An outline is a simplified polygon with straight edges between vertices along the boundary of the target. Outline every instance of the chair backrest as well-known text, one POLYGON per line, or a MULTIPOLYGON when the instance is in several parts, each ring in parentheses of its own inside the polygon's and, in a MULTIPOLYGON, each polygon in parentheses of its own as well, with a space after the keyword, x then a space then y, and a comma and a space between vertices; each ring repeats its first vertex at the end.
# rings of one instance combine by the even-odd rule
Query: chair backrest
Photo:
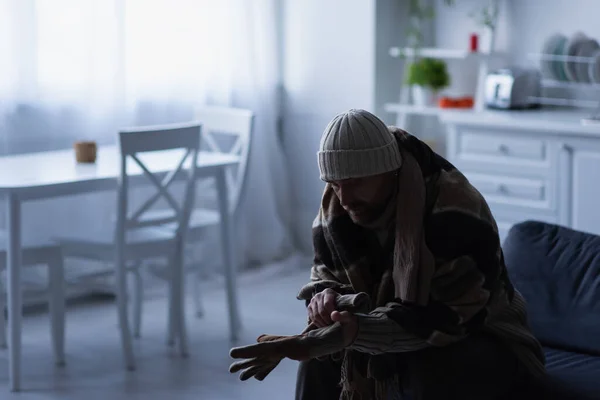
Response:
POLYGON ((234 213, 238 207, 239 201, 245 185, 255 116, 252 111, 244 109, 225 107, 213 107, 201 107, 196 113, 196 118, 203 126, 202 145, 202 150, 206 151, 233 154, 241 158, 238 164, 227 171, 227 181, 229 196, 229 213, 234 213))
POLYGON ((202 124, 197 122, 190 123, 140 127, 120 130, 119 134, 121 153, 121 167, 118 194, 117 234, 123 234, 126 230, 144 227, 176 223, 177 235, 183 235, 187 229, 195 193, 195 178, 202 133, 202 124), (133 213, 128 213, 128 199, 130 171, 129 158, 135 162, 135 166, 140 168, 143 174, 156 189, 156 193, 145 201, 133 213), (174 167, 166 172, 162 166, 158 172, 156 166, 148 165, 142 159, 143 153, 155 152, 180 149, 185 151, 174 167), (165 200, 172 210, 173 214, 163 215, 153 218, 144 218, 144 216, 159 199, 165 200), (168 190, 172 182, 185 177, 185 187, 183 195, 179 202, 168 190))

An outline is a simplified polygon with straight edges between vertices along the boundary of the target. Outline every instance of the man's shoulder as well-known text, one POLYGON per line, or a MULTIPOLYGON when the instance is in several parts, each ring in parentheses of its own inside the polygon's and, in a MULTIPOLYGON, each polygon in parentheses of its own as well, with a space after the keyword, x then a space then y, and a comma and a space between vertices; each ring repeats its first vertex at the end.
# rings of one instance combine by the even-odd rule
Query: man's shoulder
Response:
POLYGON ((474 218, 488 224, 494 224, 494 219, 489 206, 483 195, 476 189, 462 172, 455 168, 441 170, 435 178, 435 181, 431 183, 435 188, 435 197, 430 214, 433 216, 445 213, 455 213, 462 215, 466 218, 474 218))
POLYGON ((435 174, 441 170, 451 170, 456 168, 451 163, 442 156, 436 152, 426 143, 415 136, 397 127, 390 127, 390 129, 396 138, 398 145, 410 153, 414 157, 422 171, 424 177, 428 177, 435 174))
POLYGON ((490 249, 495 249, 499 242, 497 225, 490 208, 484 197, 468 180, 458 169, 454 168, 449 170, 442 170, 432 184, 435 186, 435 198, 425 224, 425 231, 428 244, 432 247, 432 251, 438 248, 442 253, 459 251, 460 248, 471 248, 476 243, 490 249))

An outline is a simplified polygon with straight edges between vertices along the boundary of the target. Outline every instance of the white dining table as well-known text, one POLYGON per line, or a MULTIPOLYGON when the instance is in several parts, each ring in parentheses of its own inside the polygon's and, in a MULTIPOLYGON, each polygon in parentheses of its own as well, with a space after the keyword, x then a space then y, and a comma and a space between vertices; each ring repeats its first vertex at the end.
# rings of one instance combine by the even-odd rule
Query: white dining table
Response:
MULTIPOLYGON (((22 203, 27 201, 52 198, 101 191, 116 190, 120 171, 120 152, 118 146, 99 146, 95 163, 87 164, 77 163, 72 149, 23 154, 0 157, 0 194, 6 198, 7 229, 7 285, 9 373, 10 387, 11 391, 19 391, 21 386, 21 327, 22 323, 21 250, 22 237, 21 216, 22 203)), ((197 177, 215 177, 221 222, 221 237, 223 245, 223 257, 228 296, 232 312, 228 315, 231 332, 236 332, 239 324, 239 311, 234 307, 238 304, 235 298, 235 250, 230 219, 226 170, 240 162, 239 157, 229 154, 209 152, 200 152, 197 167, 197 177)), ((181 159, 182 154, 177 149, 139 155, 153 173, 160 174, 174 170, 181 159)), ((144 182, 143 171, 133 162, 128 168, 129 181, 131 185, 144 182)))

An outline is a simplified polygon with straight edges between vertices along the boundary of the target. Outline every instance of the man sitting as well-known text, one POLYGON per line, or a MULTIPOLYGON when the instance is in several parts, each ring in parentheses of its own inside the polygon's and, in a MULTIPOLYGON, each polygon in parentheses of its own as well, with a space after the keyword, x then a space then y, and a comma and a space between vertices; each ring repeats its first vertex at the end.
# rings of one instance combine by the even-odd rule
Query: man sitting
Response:
POLYGON ((386 126, 378 117, 364 110, 350 110, 337 116, 329 123, 322 136, 318 158, 321 178, 326 185, 318 215, 313 224, 314 260, 309 283, 300 290, 298 298, 307 301, 309 327, 302 334, 294 336, 262 335, 256 344, 231 350, 232 357, 246 359, 232 365, 231 372, 243 369, 242 380, 252 376, 262 380, 285 357, 300 361, 296 392, 296 400, 343 399, 365 399, 388 400, 409 392, 412 399, 500 399, 531 378, 542 376, 545 371, 543 350, 528 326, 525 301, 512 285, 506 271, 496 223, 484 198, 455 167, 415 137, 400 129, 386 126))

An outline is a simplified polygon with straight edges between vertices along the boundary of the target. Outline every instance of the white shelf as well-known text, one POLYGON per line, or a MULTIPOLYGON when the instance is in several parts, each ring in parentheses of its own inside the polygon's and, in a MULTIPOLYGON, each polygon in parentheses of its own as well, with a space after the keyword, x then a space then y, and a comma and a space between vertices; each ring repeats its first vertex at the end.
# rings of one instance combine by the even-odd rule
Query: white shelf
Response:
MULTIPOLYGON (((498 57, 502 55, 499 53, 489 53, 473 52, 467 49, 452 49, 430 48, 422 48, 417 52, 420 56, 429 58, 446 59, 465 59, 471 57, 498 57)), ((411 57, 415 56, 415 50, 412 48, 391 47, 389 51, 390 56, 397 58, 402 56, 411 57)))
POLYGON ((545 87, 556 88, 567 88, 590 89, 600 89, 600 83, 581 82, 561 81, 550 79, 543 79, 541 84, 545 87))
POLYGON ((422 107, 424 106, 417 106, 409 104, 391 103, 386 103, 384 109, 388 112, 422 115, 435 116, 444 113, 458 113, 467 114, 477 112, 473 109, 447 108, 442 108, 434 106, 422 107))
POLYGON ((391 57, 404 59, 404 61, 409 61, 415 59, 415 56, 438 59, 463 61, 468 60, 475 60, 478 64, 477 87, 474 107, 469 109, 457 108, 440 108, 436 106, 426 107, 412 105, 406 90, 402 91, 399 103, 391 103, 384 106, 384 110, 397 114, 396 123, 399 126, 407 126, 407 118, 411 115, 418 115, 438 117, 441 115, 468 115, 479 112, 484 107, 481 103, 483 96, 482 92, 485 78, 488 68, 488 61, 497 58, 503 58, 505 54, 498 52, 486 53, 488 52, 474 52, 469 49, 447 49, 431 47, 419 48, 416 51, 412 48, 390 47, 389 52, 391 57))
POLYGON ((530 96, 529 100, 538 102, 543 105, 564 106, 573 107, 594 108, 598 108, 599 101, 570 99, 560 98, 542 97, 538 97, 530 96))
POLYGON ((600 118, 594 117, 589 117, 585 118, 582 118, 581 120, 581 124, 585 126, 600 126, 600 118))
POLYGON ((578 56, 558 55, 553 54, 535 53, 531 53, 528 57, 542 61, 567 61, 574 62, 589 63, 594 61, 596 57, 582 57, 578 56))

